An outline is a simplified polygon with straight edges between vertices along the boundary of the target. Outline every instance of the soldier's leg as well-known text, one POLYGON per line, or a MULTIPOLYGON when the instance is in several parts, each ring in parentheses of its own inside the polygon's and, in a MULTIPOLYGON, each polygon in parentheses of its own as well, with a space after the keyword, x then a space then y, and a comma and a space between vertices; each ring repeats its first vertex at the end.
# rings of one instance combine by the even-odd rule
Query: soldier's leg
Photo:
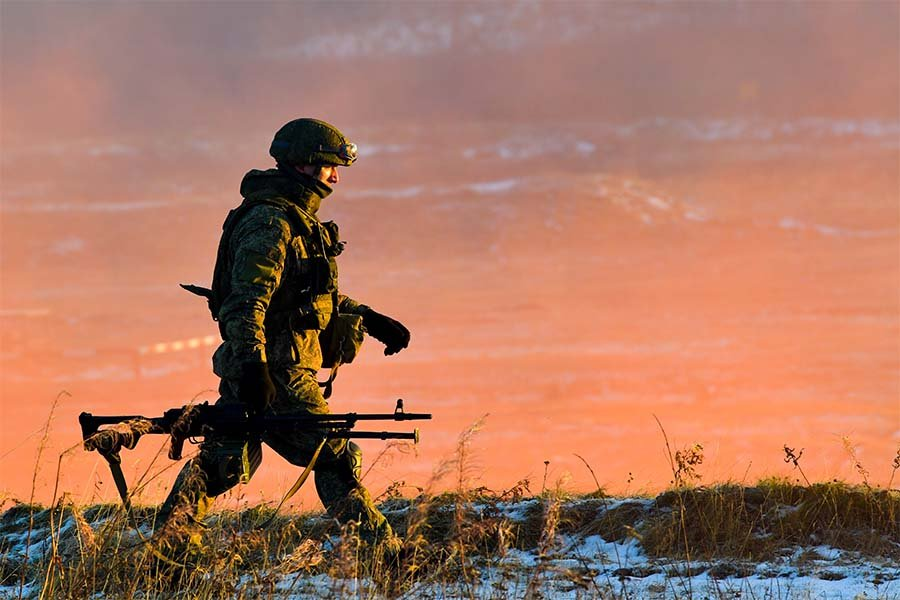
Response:
MULTIPOLYGON (((214 497, 223 493, 239 483, 247 483, 261 462, 261 445, 259 441, 210 436, 201 444, 198 456, 188 461, 181 470, 172 489, 157 514, 157 526, 173 532, 182 530, 195 532, 208 512, 214 497)), ((216 404, 236 402, 232 384, 223 379, 220 389, 222 396, 216 404)))
POLYGON ((343 452, 337 456, 329 455, 318 461, 315 470, 315 481, 317 492, 329 514, 343 523, 354 521, 358 522, 360 537, 367 541, 372 542, 388 540, 393 537, 392 529, 383 515, 377 508, 368 491, 360 482, 362 459, 362 449, 355 443, 351 441, 346 444, 343 452))
MULTIPOLYGON (((360 475, 362 452, 357 444, 343 440, 329 440, 323 447, 314 469, 317 492, 329 514, 343 523, 354 521, 359 523, 360 536, 368 541, 393 538, 393 533, 385 518, 376 507, 369 493, 360 481, 360 475)), ((276 414, 304 412, 314 414, 326 414, 330 412, 316 380, 315 373, 305 368, 272 373, 278 392, 271 410, 276 414)), ((326 433, 321 430, 298 429, 291 431, 267 433, 262 440, 290 462, 298 466, 306 466, 326 433)))

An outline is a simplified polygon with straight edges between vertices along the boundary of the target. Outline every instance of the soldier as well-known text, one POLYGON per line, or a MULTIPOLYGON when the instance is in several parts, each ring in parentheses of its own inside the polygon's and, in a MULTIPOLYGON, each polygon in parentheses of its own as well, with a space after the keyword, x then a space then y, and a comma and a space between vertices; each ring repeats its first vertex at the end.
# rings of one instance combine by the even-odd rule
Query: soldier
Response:
MULTIPOLYGON (((211 290, 186 286, 207 296, 213 316, 218 322, 223 341, 213 356, 214 373, 221 378, 219 403, 242 403, 254 414, 329 413, 327 399, 338 365, 352 360, 366 332, 384 344, 386 356, 407 348, 411 333, 400 323, 338 292, 336 258, 343 249, 335 223, 318 221, 319 206, 340 180, 339 168, 351 166, 357 157, 357 149, 336 127, 318 120, 303 118, 286 123, 276 134, 269 150, 278 167, 264 171, 250 170, 241 183, 242 204, 230 213, 224 224, 211 290), (322 366, 333 368, 326 384, 318 382, 317 373, 322 366)), ((206 437, 197 456, 184 466, 158 516, 164 531, 195 544, 199 541, 199 525, 214 497, 251 478, 261 460, 260 441, 206 437)), ((360 481, 361 449, 352 441, 330 440, 322 446, 314 467, 316 491, 329 514, 344 523, 356 521, 361 540, 397 549, 400 542, 360 481)), ((264 434, 261 440, 294 465, 308 466, 325 433, 307 430, 264 434)))

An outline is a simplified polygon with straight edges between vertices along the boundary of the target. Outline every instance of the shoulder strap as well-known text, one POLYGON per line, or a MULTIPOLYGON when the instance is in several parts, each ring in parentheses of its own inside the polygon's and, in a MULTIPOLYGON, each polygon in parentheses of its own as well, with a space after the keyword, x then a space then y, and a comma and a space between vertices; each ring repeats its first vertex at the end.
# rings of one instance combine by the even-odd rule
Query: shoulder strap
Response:
POLYGON ((308 228, 300 213, 312 220, 316 220, 288 200, 282 198, 270 196, 266 191, 258 194, 251 194, 236 208, 232 210, 223 225, 223 235, 221 241, 225 243, 227 248, 227 244, 238 222, 251 208, 261 205, 268 205, 280 209, 286 216, 295 235, 308 228))

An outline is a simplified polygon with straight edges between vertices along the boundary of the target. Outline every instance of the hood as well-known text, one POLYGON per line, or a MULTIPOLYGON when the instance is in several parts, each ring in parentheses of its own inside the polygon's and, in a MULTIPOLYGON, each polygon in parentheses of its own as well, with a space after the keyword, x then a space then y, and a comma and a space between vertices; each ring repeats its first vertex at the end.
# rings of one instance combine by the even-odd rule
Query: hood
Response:
POLYGON ((245 198, 251 195, 265 191, 270 193, 274 196, 280 196, 297 205, 303 210, 315 216, 321 205, 322 200, 332 193, 332 188, 319 180, 303 173, 295 172, 288 173, 279 169, 275 168, 266 170, 252 170, 245 174, 240 187, 240 194, 245 198))

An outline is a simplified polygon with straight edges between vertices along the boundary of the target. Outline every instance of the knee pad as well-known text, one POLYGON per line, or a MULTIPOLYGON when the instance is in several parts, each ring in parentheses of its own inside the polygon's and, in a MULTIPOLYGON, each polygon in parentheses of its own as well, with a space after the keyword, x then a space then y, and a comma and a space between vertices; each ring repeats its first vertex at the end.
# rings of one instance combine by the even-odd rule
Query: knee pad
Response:
POLYGON ((361 479, 362 459, 362 450, 359 445, 352 441, 348 441, 346 445, 342 458, 350 477, 354 482, 359 483, 361 479))
POLYGON ((207 478, 207 495, 215 496, 225 492, 239 483, 247 483, 256 471, 261 462, 261 444, 249 442, 245 440, 217 440, 201 451, 202 466, 207 478))

